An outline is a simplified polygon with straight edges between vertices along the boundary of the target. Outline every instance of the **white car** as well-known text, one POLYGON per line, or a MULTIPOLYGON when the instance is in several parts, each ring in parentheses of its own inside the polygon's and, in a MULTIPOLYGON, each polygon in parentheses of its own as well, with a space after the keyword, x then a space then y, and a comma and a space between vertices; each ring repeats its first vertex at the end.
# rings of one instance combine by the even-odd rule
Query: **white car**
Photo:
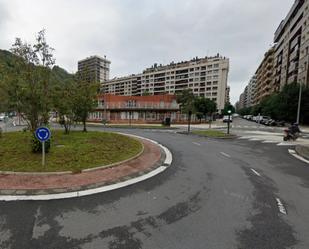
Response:
POLYGON ((226 115, 224 116, 223 117, 223 121, 224 123, 228 122, 229 119, 231 123, 232 121, 232 116, 230 115, 231 116, 226 115))
POLYGON ((5 115, 4 114, 0 114, 0 121, 4 121, 5 117, 5 115))

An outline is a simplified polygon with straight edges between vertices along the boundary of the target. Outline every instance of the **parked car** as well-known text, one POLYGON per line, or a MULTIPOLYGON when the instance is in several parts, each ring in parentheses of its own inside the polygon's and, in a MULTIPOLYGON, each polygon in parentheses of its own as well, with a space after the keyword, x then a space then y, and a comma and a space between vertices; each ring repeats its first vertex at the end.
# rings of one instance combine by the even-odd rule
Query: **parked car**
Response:
POLYGON ((230 116, 226 115, 224 116, 223 117, 223 121, 224 123, 228 122, 229 119, 231 123, 232 121, 233 123, 233 119, 231 115, 230 116))
POLYGON ((262 116, 261 120, 260 118, 260 123, 265 124, 268 120, 272 119, 268 116, 262 116))
POLYGON ((4 121, 5 117, 5 114, 1 113, 0 116, 0 121, 4 121))
POLYGON ((252 120, 253 115, 247 115, 246 119, 248 120, 252 120))
POLYGON ((276 121, 272 119, 269 119, 265 121, 264 124, 268 126, 276 126, 276 121))

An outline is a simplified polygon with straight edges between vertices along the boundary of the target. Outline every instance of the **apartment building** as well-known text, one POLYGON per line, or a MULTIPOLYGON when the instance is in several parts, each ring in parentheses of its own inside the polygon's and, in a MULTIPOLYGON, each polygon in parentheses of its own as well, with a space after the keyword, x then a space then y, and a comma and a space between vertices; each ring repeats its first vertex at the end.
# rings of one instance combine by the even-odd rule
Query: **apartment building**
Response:
POLYGON ((274 80, 274 66, 275 50, 273 46, 272 48, 267 51, 264 56, 263 60, 259 66, 256 72, 256 92, 254 100, 254 104, 259 104, 262 99, 271 94, 275 91, 275 87, 273 86, 274 80))
POLYGON ((102 57, 96 55, 94 56, 90 56, 85 59, 78 61, 78 71, 83 79, 87 81, 92 81, 100 83, 102 83, 108 80, 109 78, 110 66, 111 62, 110 61, 106 59, 106 56, 102 57))
POLYGON ((120 78, 116 78, 108 81, 102 87, 103 92, 111 94, 133 96, 152 95, 175 94, 179 93, 185 89, 191 89, 195 95, 205 97, 216 101, 218 110, 222 110, 224 107, 226 99, 227 83, 229 68, 229 59, 219 55, 212 57, 199 58, 197 57, 189 61, 185 61, 177 63, 172 62, 168 65, 159 65, 155 64, 151 67, 146 69, 140 74, 120 78))
POLYGON ((253 106, 255 103, 256 93, 257 77, 255 74, 250 80, 248 84, 247 96, 248 94, 247 99, 246 106, 249 107, 253 106))
POLYGON ((308 79, 309 77, 308 63, 309 65, 309 50, 308 52, 309 44, 309 0, 296 0, 286 17, 280 24, 276 31, 274 36, 275 48, 275 56, 274 81, 273 86, 275 91, 281 90, 284 85, 294 82, 302 83, 309 87, 308 79))
POLYGON ((230 103, 230 86, 227 86, 226 91, 225 103, 230 103))
MULTIPOLYGON (((102 120, 108 120, 109 123, 160 123, 167 118, 170 118, 172 123, 182 123, 187 121, 186 115, 181 114, 179 105, 176 100, 176 96, 172 95, 126 96, 120 96, 108 94, 102 94, 97 97, 98 105, 95 111, 90 114, 88 120, 94 122, 102 122, 102 120)), ((194 115, 193 120, 194 122, 195 117, 194 115)))

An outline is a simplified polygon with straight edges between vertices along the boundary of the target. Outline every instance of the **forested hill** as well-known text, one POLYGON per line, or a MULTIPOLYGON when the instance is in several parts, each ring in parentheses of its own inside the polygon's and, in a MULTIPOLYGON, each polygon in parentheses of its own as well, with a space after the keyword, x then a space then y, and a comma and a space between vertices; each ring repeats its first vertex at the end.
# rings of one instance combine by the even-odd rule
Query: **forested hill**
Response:
MULTIPOLYGON (((14 64, 16 60, 16 56, 14 55, 10 52, 6 50, 1 50, 0 48, 0 66, 1 64, 0 70, 0 74, 2 70, 3 71, 9 70, 10 68, 14 68, 14 64)), ((56 65, 52 68, 52 78, 54 78, 60 81, 64 81, 73 77, 73 75, 69 73, 64 69, 56 65)))

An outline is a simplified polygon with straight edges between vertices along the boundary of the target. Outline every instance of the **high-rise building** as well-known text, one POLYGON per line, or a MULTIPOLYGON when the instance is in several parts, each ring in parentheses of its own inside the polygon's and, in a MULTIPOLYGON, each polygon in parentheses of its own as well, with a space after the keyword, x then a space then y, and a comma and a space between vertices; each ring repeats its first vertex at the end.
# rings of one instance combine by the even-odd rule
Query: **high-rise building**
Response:
POLYGON ((259 104, 262 99, 271 94, 276 90, 273 86, 274 74, 274 54, 275 50, 272 46, 272 48, 268 50, 265 54, 264 58, 257 70, 256 73, 256 93, 254 102, 255 104, 259 104))
POLYGON ((275 33, 274 39, 275 45, 275 66, 274 75, 275 75, 273 87, 277 91, 281 90, 284 85, 294 82, 302 83, 308 86, 309 70, 308 66, 309 64, 309 0, 296 0, 286 17, 280 24, 275 33))
POLYGON ((257 79, 255 74, 250 80, 248 86, 248 88, 247 95, 248 93, 246 106, 249 107, 253 106, 255 104, 256 90, 257 79))
POLYGON ((225 103, 230 103, 230 86, 227 86, 226 91, 225 103))
POLYGON ((109 78, 110 65, 110 61, 106 59, 106 56, 103 58, 99 56, 95 55, 96 56, 91 56, 85 59, 78 61, 78 71, 83 80, 90 81, 101 83, 102 83, 108 80, 109 78))
POLYGON ((155 64, 151 67, 144 70, 141 74, 112 79, 104 83, 103 92, 112 94, 132 96, 151 95, 174 94, 180 93, 183 89, 191 89, 195 95, 205 97, 214 100, 217 104, 218 111, 224 109, 226 99, 227 83, 229 68, 229 59, 218 55, 213 57, 197 58, 187 61, 176 63, 173 62, 168 65, 159 65, 155 64))

